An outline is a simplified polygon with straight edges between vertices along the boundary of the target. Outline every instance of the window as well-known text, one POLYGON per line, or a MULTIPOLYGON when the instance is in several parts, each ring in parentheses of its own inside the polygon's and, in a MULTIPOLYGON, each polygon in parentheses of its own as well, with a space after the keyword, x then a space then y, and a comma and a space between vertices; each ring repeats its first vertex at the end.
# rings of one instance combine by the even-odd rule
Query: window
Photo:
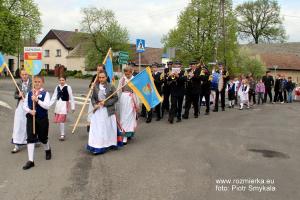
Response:
POLYGON ((56 57, 61 57, 61 49, 57 49, 56 52, 56 57))
POLYGON ((45 50, 44 53, 44 57, 50 57, 50 50, 45 50))
POLYGON ((46 70, 49 71, 49 64, 46 64, 44 65, 46 70))

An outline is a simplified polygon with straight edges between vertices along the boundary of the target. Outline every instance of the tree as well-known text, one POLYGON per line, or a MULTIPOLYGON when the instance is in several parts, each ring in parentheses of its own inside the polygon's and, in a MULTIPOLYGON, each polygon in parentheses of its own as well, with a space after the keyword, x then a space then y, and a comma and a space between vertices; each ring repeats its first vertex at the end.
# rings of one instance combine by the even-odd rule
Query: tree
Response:
POLYGON ((242 39, 248 39, 252 38, 257 45, 260 42, 272 42, 276 41, 283 42, 286 40, 286 35, 285 31, 283 27, 283 20, 280 16, 280 7, 276 0, 258 0, 246 2, 236 7, 236 12, 238 20, 238 26, 239 34, 242 39))
POLYGON ((115 51, 124 50, 129 50, 129 35, 127 29, 118 24, 117 20, 115 18, 113 11, 104 9, 100 9, 93 7, 88 8, 83 8, 82 10, 83 18, 81 22, 81 30, 86 34, 83 34, 86 39, 85 41, 90 45, 90 47, 86 57, 86 63, 87 69, 95 69, 97 64, 101 62, 104 58, 107 52, 110 47, 115 51))
POLYGON ((232 65, 234 55, 237 49, 237 34, 236 20, 232 11, 232 4, 231 0, 225 0, 225 11, 224 20, 225 26, 224 33, 220 31, 221 25, 219 22, 222 17, 220 14, 220 0, 192 0, 184 11, 182 11, 178 18, 177 27, 169 31, 169 33, 163 37, 162 41, 165 47, 176 47, 176 59, 180 59, 186 64, 191 60, 202 60, 206 62, 219 61, 225 62, 228 66, 232 65), (218 58, 214 58, 216 54, 218 58), (216 52, 216 46, 217 48, 217 55, 216 52))

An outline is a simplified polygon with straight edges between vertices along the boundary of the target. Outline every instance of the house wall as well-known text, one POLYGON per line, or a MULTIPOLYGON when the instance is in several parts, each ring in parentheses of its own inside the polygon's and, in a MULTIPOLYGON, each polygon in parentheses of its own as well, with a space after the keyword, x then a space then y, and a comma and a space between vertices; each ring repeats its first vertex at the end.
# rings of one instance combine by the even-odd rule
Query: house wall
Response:
POLYGON ((67 70, 76 70, 85 71, 85 58, 81 57, 73 57, 71 58, 67 58, 67 65, 66 63, 67 70))
POLYGON ((67 61, 66 57, 68 56, 69 52, 58 40, 54 39, 50 39, 45 42, 42 47, 43 49, 43 56, 42 60, 44 68, 45 70, 45 65, 48 64, 49 64, 49 69, 51 69, 53 70, 57 64, 67 66, 67 61), (61 50, 61 57, 57 57, 57 55, 56 50, 59 49, 61 50), (50 52, 49 57, 45 57, 45 50, 50 50, 50 52))

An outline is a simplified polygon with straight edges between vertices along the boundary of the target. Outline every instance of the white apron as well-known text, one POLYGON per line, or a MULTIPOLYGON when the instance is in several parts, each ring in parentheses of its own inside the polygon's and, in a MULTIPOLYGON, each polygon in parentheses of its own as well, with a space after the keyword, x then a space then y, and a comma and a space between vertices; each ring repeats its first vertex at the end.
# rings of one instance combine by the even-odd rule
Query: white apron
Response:
POLYGON ((23 107, 24 102, 21 99, 15 111, 14 122, 13 132, 12 139, 12 143, 14 144, 18 144, 22 145, 23 144, 27 144, 27 140, 26 123, 27 125, 26 113, 23 107))
POLYGON ((135 132, 135 131, 137 124, 137 119, 136 121, 137 114, 135 108, 135 104, 137 104, 137 99, 135 95, 129 92, 123 92, 121 93, 120 102, 120 122, 122 129, 126 132, 135 132))

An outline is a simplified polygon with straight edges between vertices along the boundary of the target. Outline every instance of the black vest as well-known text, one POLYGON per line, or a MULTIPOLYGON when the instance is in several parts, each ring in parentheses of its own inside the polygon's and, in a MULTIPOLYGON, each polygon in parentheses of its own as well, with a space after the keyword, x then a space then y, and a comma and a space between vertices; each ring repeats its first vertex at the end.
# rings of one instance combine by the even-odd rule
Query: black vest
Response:
POLYGON ((57 100, 61 99, 63 101, 69 101, 69 99, 68 86, 64 86, 61 90, 59 86, 58 85, 57 90, 57 100))

